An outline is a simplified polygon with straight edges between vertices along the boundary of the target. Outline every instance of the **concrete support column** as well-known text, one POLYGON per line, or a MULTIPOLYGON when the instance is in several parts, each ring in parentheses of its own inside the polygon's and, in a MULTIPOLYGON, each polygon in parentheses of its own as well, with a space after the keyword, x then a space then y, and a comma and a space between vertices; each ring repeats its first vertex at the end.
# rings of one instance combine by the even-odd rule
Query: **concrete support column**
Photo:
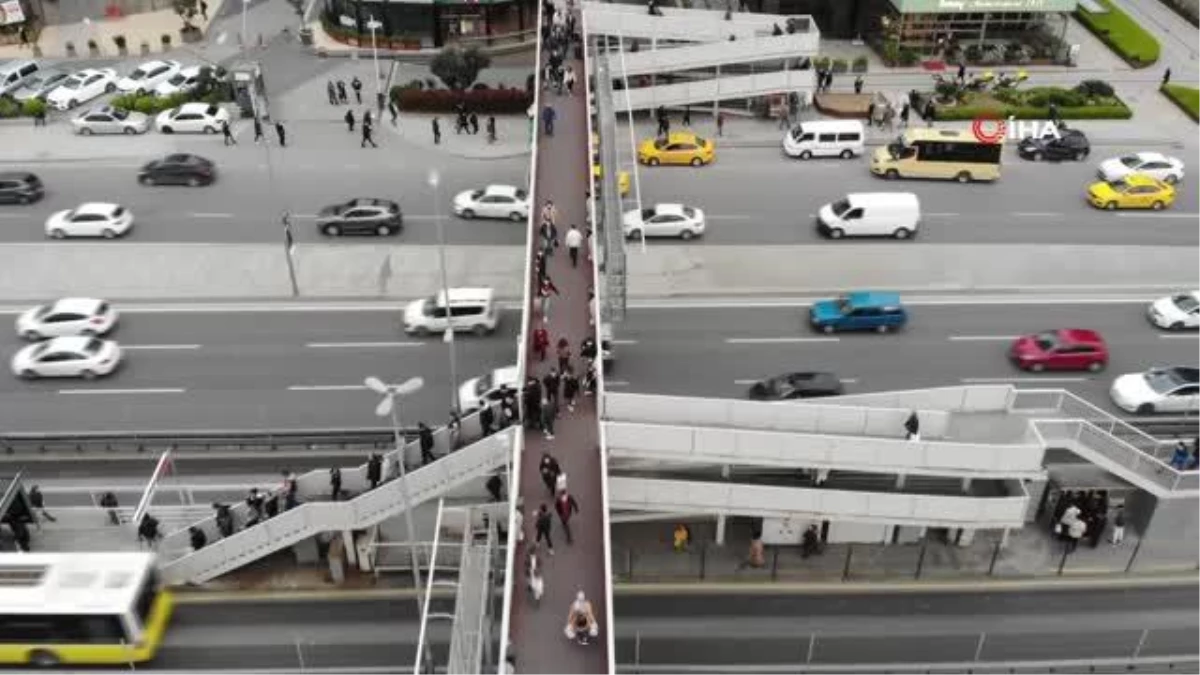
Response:
POLYGON ((348 568, 357 566, 357 550, 352 531, 346 530, 341 532, 342 536, 345 559, 348 568))
POLYGON ((968 477, 964 477, 962 480, 962 493, 966 494, 970 492, 972 478, 968 477))
POLYGON ((999 545, 1002 549, 1007 547, 1010 533, 1010 529, 1005 527, 1002 531, 1001 537, 999 545))
POLYGON ((898 474, 896 478, 895 487, 897 491, 903 490, 905 488, 906 478, 906 474, 898 474))
POLYGON ((889 545, 893 543, 895 538, 896 532, 898 526, 894 524, 885 525, 885 527, 882 544, 889 545))
POLYGON ((726 523, 727 519, 725 514, 717 515, 716 544, 719 546, 724 546, 725 542, 726 528, 726 523))
POLYGON ((959 535, 957 545, 963 548, 969 547, 972 543, 976 532, 974 528, 962 528, 959 535))
POLYGON ((724 479, 729 479, 731 475, 731 465, 722 465, 721 470, 721 477, 724 479))
MULTIPOLYGON (((719 113, 719 99, 714 99, 712 106, 712 113, 714 124, 716 124, 716 119, 719 113)), ((719 82, 721 75, 721 71, 720 64, 716 66, 715 80, 719 82)))

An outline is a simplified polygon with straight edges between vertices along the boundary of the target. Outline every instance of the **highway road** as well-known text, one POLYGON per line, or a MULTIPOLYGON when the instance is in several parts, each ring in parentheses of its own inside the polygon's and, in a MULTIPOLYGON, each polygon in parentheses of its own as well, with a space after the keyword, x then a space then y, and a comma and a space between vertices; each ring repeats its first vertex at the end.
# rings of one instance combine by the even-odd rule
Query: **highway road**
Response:
POLYGON ((1173 333, 1157 330, 1144 317, 1145 303, 973 305, 968 297, 962 304, 911 306, 909 327, 893 334, 817 334, 807 324, 807 307, 720 307, 630 308, 626 322, 617 327, 617 362, 608 375, 611 390, 691 396, 743 397, 752 381, 790 371, 815 370, 834 372, 844 380, 848 393, 896 390, 973 383, 1014 384, 1024 388, 1066 388, 1111 411, 1107 390, 1115 376, 1156 366, 1197 363, 1198 333, 1173 333), (1006 349, 1016 335, 1061 327, 1091 328, 1100 331, 1110 347, 1111 361, 1106 373, 1052 372, 1037 374, 1019 371, 1006 360, 1006 349))
MULTIPOLYGON (((919 195, 923 216, 917 240, 923 243, 1001 243, 1119 245, 1197 245, 1200 239, 1196 224, 1200 214, 1195 178, 1184 178, 1175 207, 1162 212, 1128 211, 1114 213, 1095 210, 1084 201, 1087 184, 1094 182, 1098 161, 1139 148, 1098 147, 1090 160, 1079 163, 1032 163, 1006 154, 1003 178, 996 183, 960 184, 942 181, 903 180, 891 182, 874 177, 867 169, 868 159, 799 161, 786 158, 779 148, 719 148, 717 163, 699 170, 687 167, 642 167, 639 171, 642 203, 678 202, 703 209, 708 217, 708 228, 704 236, 685 245, 806 244, 824 240, 814 229, 815 215, 821 206, 852 192, 910 191, 919 195)), ((682 246, 675 240, 650 241, 651 246, 682 246)), ((839 242, 833 245, 852 251, 853 242, 839 242)))
MULTIPOLYGON (((295 214, 294 233, 299 242, 329 241, 374 243, 375 237, 331 239, 316 232, 314 216, 323 207, 357 197, 376 197, 397 200, 405 215, 405 230, 392 241, 404 244, 437 244, 436 216, 444 217, 446 243, 456 245, 523 245, 526 234, 519 223, 486 220, 468 221, 453 217, 450 208, 454 194, 493 183, 524 184, 529 159, 464 160, 447 157, 441 159, 443 180, 437 201, 427 182, 427 164, 397 161, 395 155, 363 155, 356 146, 319 152, 302 148, 274 151, 273 172, 267 170, 264 154, 244 139, 249 148, 223 148, 219 139, 190 139, 196 152, 218 163, 218 182, 206 187, 142 187, 135 181, 141 165, 167 153, 155 152, 142 159, 63 163, 55 162, 17 167, 36 172, 48 186, 46 199, 31 206, 0 205, 0 243, 45 241, 44 223, 48 215, 92 200, 124 204, 137 218, 129 239, 141 242, 218 243, 282 242, 280 214, 285 208, 295 214)), ((123 137, 114 137, 112 143, 123 143, 123 137)))
MULTIPOLYGON (((6 370, 0 378, 0 428, 8 432, 64 432, 107 431, 377 428, 388 425, 372 413, 378 397, 361 386, 365 377, 373 375, 396 383, 417 375, 425 379, 425 388, 401 404, 401 423, 414 426, 421 419, 437 426, 445 422, 452 401, 448 349, 438 338, 414 338, 403 335, 400 310, 372 312, 165 313, 125 314, 113 336, 125 348, 125 362, 113 376, 90 382, 79 380, 21 381, 6 370)), ((493 337, 460 336, 456 341, 459 378, 463 380, 515 362, 518 314, 506 314, 493 337)), ((9 359, 23 344, 9 329, 0 334, 0 351, 9 359)))

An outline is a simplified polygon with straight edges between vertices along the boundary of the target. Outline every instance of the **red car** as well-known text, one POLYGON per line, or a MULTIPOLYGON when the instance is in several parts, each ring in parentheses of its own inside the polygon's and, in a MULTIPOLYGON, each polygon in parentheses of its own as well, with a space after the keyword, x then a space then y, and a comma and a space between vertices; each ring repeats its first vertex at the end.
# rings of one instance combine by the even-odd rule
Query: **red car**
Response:
POLYGON ((1038 372, 1049 370, 1086 370, 1097 372, 1105 368, 1108 361, 1108 349, 1102 337, 1095 331, 1083 329, 1058 329, 1020 337, 1014 343, 1010 351, 1010 358, 1020 369, 1038 372))

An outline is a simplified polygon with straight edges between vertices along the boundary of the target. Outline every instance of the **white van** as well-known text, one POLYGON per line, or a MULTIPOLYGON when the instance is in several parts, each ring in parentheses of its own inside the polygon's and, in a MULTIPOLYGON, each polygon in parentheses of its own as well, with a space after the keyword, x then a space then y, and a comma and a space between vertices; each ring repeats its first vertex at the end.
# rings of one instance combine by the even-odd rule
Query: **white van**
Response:
POLYGON ((26 59, 19 59, 0 64, 0 95, 9 95, 18 89, 27 81, 39 72, 40 66, 37 61, 26 59))
POLYGON ((486 404, 498 402, 502 397, 502 386, 519 391, 520 387, 518 366, 514 365, 495 369, 489 373, 478 377, 469 379, 460 386, 459 395, 459 406, 463 415, 467 415, 482 408, 486 404))
POLYGON ((498 325, 499 311, 495 303, 493 290, 489 288, 450 288, 449 293, 449 311, 447 312, 446 292, 440 292, 431 297, 410 302, 404 310, 404 329, 406 333, 421 336, 445 332, 451 325, 456 332, 469 331, 481 336, 492 333, 498 325))
POLYGON ((846 159, 863 155, 865 146, 865 127, 860 120, 821 120, 799 123, 787 132, 783 140, 783 150, 788 156, 807 160, 814 157, 839 157, 846 159))
POLYGON ((920 208, 917 196, 912 193, 853 193, 820 209, 817 220, 817 228, 820 233, 834 239, 863 236, 887 236, 906 240, 916 234, 920 219, 920 208))

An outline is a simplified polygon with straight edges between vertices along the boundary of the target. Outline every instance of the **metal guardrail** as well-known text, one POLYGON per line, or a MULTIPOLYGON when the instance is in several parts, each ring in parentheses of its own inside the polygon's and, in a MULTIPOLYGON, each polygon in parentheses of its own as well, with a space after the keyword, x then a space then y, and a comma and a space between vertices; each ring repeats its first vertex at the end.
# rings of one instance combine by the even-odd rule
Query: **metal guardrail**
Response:
MULTIPOLYGON (((67 450, 81 453, 138 452, 158 451, 167 449, 184 450, 271 450, 301 447, 310 449, 331 448, 386 448, 394 446, 394 437, 391 428, 359 428, 353 429, 304 430, 220 431, 160 431, 53 433, 0 433, 0 447, 4 454, 39 454, 67 450)), ((416 439, 416 429, 402 430, 407 440, 416 439)))

